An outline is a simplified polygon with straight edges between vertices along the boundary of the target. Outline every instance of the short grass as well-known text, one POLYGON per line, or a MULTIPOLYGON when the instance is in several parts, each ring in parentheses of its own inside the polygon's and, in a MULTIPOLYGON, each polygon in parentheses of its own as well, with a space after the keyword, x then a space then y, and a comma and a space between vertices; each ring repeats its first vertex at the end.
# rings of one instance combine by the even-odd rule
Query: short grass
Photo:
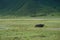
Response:
POLYGON ((0 40, 60 40, 60 30, 49 30, 45 28, 60 28, 60 20, 0 20, 0 40), (35 28, 36 23, 37 24, 40 24, 41 23, 46 25, 42 28, 35 28))

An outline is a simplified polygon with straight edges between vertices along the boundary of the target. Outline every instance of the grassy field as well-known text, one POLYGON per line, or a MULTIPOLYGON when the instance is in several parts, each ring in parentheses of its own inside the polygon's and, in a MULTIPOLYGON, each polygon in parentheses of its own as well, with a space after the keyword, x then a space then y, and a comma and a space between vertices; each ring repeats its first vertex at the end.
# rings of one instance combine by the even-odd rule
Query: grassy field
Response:
POLYGON ((58 30, 58 28, 60 28, 60 20, 0 20, 0 40, 60 40, 60 30, 58 30), (36 24, 40 24, 41 23, 46 25, 43 28, 37 28, 35 27, 36 24), (55 28, 52 30, 50 28, 55 28), (57 29, 56 28, 57 28, 57 29), (56 29, 56 30, 55 30, 56 29))

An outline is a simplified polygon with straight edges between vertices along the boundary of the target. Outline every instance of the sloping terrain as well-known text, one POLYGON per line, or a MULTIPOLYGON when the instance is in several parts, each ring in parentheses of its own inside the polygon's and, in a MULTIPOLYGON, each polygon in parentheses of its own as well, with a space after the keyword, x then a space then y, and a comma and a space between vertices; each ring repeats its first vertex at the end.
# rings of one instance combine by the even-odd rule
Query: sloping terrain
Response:
POLYGON ((22 16, 45 16, 50 15, 54 16, 55 15, 60 16, 60 0, 0 0, 0 16, 9 15, 22 16))

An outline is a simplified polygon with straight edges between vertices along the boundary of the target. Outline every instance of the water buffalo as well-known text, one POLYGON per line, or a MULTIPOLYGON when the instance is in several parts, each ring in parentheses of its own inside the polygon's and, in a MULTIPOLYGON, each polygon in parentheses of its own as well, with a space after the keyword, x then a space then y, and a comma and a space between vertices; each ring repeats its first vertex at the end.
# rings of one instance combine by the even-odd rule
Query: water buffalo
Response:
POLYGON ((44 27, 44 24, 36 24, 35 27, 44 27))

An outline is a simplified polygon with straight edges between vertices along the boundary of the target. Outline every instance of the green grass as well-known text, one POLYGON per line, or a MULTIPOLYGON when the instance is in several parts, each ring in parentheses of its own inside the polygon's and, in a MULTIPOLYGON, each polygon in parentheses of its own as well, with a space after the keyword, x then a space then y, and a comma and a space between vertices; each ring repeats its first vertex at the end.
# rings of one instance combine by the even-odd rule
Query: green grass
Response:
POLYGON ((60 30, 49 30, 45 28, 60 28, 60 20, 0 20, 0 40, 60 40, 59 36, 60 38, 60 30), (45 24, 44 28, 36 28, 34 27, 37 23, 38 24, 41 23, 45 24))

